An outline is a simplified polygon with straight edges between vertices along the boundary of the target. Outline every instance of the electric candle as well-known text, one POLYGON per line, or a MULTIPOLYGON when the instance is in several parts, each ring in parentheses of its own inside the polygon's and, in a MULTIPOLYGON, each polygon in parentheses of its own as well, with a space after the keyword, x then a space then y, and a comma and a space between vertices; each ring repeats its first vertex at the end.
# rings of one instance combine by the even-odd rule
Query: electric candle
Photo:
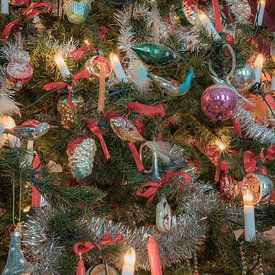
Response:
POLYGON ((212 23, 208 17, 203 11, 199 11, 198 13, 198 17, 201 23, 202 24, 209 35, 212 36, 215 41, 221 40, 221 38, 217 31, 216 30, 212 23))
POLYGON ((150 265, 151 275, 162 275, 162 272, 160 258, 159 252, 158 245, 155 240, 152 236, 149 236, 148 241, 148 247, 147 245, 149 261, 150 265))
POLYGON ((258 16, 256 16, 256 20, 257 26, 262 26, 263 22, 265 8, 266 2, 266 0, 259 0, 258 3, 257 12, 258 16))
POLYGON ((121 64, 119 59, 117 55, 113 53, 111 53, 110 56, 110 60, 116 76, 121 82, 128 82, 128 80, 121 64))
POLYGON ((244 211, 244 218, 245 236, 245 240, 248 241, 252 241, 255 237, 256 233, 255 226, 254 207, 253 200, 253 196, 250 191, 249 189, 243 191, 243 195, 244 211))
POLYGON ((1 0, 1 14, 9 14, 9 0, 1 0))
POLYGON ((263 54, 258 54, 254 63, 255 69, 255 81, 256 83, 260 83, 261 81, 262 68, 263 66, 264 58, 263 54))
POLYGON ((129 248, 126 253, 124 259, 124 263, 122 271, 122 275, 133 275, 135 270, 135 262, 136 258, 135 251, 133 248, 129 248))
POLYGON ((70 72, 62 56, 60 55, 62 54, 57 54, 55 57, 55 61, 60 72, 63 78, 65 78, 65 79, 69 77, 70 76, 70 72))
POLYGON ((272 78, 271 87, 271 91, 275 91, 275 71, 273 71, 272 74, 272 78))
MULTIPOLYGON (((3 142, 9 141, 9 146, 13 148, 16 147, 20 147, 20 139, 17 137, 13 135, 9 134, 5 134, 3 137, 3 142)), ((8 129, 12 129, 12 128, 16 127, 15 121, 14 121, 12 117, 8 116, 3 116, 2 118, 1 116, 1 121, 3 124, 4 128, 8 129)))

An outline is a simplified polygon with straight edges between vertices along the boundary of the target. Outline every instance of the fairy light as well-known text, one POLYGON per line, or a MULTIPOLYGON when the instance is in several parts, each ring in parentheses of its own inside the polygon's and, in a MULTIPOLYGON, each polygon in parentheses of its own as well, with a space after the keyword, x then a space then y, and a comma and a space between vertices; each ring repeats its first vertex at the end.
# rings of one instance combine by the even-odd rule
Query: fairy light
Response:
POLYGON ((88 40, 86 39, 85 38, 84 42, 88 47, 90 44, 88 40))
POLYGON ((226 145, 219 140, 218 139, 215 143, 217 146, 219 150, 220 151, 224 151, 226 149, 226 145))

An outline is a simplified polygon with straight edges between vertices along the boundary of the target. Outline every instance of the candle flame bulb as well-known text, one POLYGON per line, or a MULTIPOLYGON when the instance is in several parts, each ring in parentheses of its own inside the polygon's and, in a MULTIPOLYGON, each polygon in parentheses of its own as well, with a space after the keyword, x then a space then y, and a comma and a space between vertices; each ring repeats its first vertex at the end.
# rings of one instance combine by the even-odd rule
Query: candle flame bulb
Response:
POLYGON ((225 144, 224 144, 220 141, 218 140, 214 143, 219 147, 217 148, 221 151, 224 151, 226 148, 225 144))
POLYGON ((253 196, 249 189, 245 189, 247 190, 243 190, 243 194, 244 214, 244 222, 245 236, 245 240, 249 242, 255 239, 256 232, 255 225, 254 205, 253 202, 253 196))
POLYGON ((248 205, 253 205, 253 196, 249 189, 248 189, 244 191, 243 192, 243 202, 245 206, 248 205))
POLYGON ((264 61, 264 57, 263 54, 258 54, 256 58, 254 63, 255 69, 255 81, 256 83, 260 83, 261 81, 262 69, 264 61))
POLYGON ((134 248, 133 249, 132 247, 128 249, 124 257, 124 263, 122 271, 122 275, 132 275, 134 274, 135 266, 136 256, 134 248))
POLYGON ((63 78, 65 78, 65 79, 69 77, 70 76, 70 72, 61 54, 56 54, 55 57, 55 62, 63 78))

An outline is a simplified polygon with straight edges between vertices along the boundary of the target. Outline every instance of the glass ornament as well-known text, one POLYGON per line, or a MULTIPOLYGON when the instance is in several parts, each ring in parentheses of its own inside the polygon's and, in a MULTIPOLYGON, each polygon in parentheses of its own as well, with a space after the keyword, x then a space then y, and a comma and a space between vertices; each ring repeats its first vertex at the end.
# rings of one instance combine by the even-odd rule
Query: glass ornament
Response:
POLYGON ((150 43, 144 43, 132 47, 132 50, 137 54, 140 59, 149 65, 159 66, 163 66, 168 65, 175 62, 177 60, 177 56, 172 49, 167 46, 162 44, 150 43))
POLYGON ((105 264, 99 264, 95 266, 88 269, 86 273, 86 275, 117 275, 119 274, 114 268, 108 265, 107 266, 107 271, 106 273, 106 268, 105 264))
POLYGON ((204 112, 210 119, 215 120, 226 120, 232 117, 237 107, 238 102, 238 98, 234 90, 229 86, 225 84, 216 84, 208 87, 203 93, 201 100, 201 107, 204 112))
POLYGON ((11 240, 8 254, 8 258, 4 269, 2 275, 26 275, 30 274, 33 270, 33 266, 26 261, 23 254, 21 250, 21 242, 20 233, 16 231, 11 233, 11 240))
POLYGON ((156 209, 156 223, 157 229, 161 232, 167 232, 171 230, 172 222, 172 211, 170 205, 169 205, 165 196, 162 196, 160 202, 157 204, 156 209))
POLYGON ((91 6, 89 1, 85 0, 81 1, 70 1, 70 0, 66 2, 65 5, 64 10, 65 8, 65 13, 69 22, 75 24, 80 24, 86 21, 91 10, 91 6))
POLYGON ((242 65, 237 67, 233 74, 232 78, 231 79, 231 83, 236 89, 240 91, 244 91, 249 89, 254 85, 255 81, 255 72, 251 65, 249 64, 245 64, 244 66, 242 65))

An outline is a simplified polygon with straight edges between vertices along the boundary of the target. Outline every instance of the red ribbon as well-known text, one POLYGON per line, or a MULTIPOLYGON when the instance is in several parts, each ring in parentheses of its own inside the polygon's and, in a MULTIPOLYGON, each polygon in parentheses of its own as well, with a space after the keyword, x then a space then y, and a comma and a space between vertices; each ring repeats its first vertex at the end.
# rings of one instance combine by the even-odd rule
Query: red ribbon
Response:
POLYGON ((9 3, 14 6, 22 6, 29 5, 31 2, 31 0, 10 0, 9 3))
POLYGON ((92 49, 94 51, 98 50, 90 45, 86 45, 81 47, 80 48, 73 51, 69 53, 69 57, 74 60, 79 60, 88 50, 92 49))
POLYGON ((144 168, 143 164, 141 160, 138 152, 136 148, 134 143, 129 141, 128 146, 132 154, 136 164, 137 168, 140 173, 143 173, 145 169, 144 168))
POLYGON ((222 171, 226 173, 230 172, 229 171, 229 167, 228 163, 224 160, 223 160, 221 161, 220 161, 216 167, 215 176, 214 180, 216 181, 214 182, 218 182, 219 180, 221 171, 222 171))
POLYGON ((233 124, 233 127, 238 137, 241 138, 243 137, 241 129, 240 121, 236 119, 234 119, 232 120, 233 124))
MULTIPOLYGON (((163 176, 160 182, 161 183, 155 182, 149 182, 145 183, 136 191, 136 195, 144 198, 148 198, 146 205, 147 206, 149 206, 154 198, 158 191, 159 190, 161 190, 162 186, 166 184, 172 184, 174 183, 173 178, 176 177, 183 177, 188 184, 192 181, 189 175, 185 173, 181 172, 169 172, 163 176), (144 191, 144 188, 148 188, 148 189, 144 191)), ((186 184, 178 183, 176 184, 178 185, 182 188, 186 187, 186 184)))
POLYGON ((140 115, 151 116, 155 116, 160 115, 162 118, 165 114, 165 110, 163 104, 161 104, 157 106, 153 106, 139 103, 140 102, 131 102, 127 104, 127 108, 140 114, 140 115))
MULTIPOLYGON (((38 189, 37 189, 34 184, 32 187, 32 208, 40 208, 41 206, 41 195, 38 189)), ((39 155, 35 154, 35 156, 33 162, 33 169, 35 169, 35 171, 40 171, 41 169, 41 161, 39 155)), ((36 178, 40 177, 40 175, 35 175, 36 178)))
POLYGON ((212 0, 212 5, 214 13, 215 25, 215 29, 216 27, 217 32, 221 33, 222 31, 222 26, 220 10, 219 4, 219 0, 212 0))
POLYGON ((122 234, 116 234, 114 238, 114 240, 110 233, 105 233, 102 239, 102 241, 94 245, 90 241, 86 242, 80 242, 76 243, 73 247, 73 252, 77 255, 81 255, 88 252, 92 250, 97 246, 98 249, 103 250, 101 249, 105 246, 114 246, 122 244, 124 242, 124 238, 122 234))
POLYGON ((107 147, 101 132, 99 128, 95 122, 90 119, 84 118, 87 123, 87 125, 91 132, 95 134, 98 138, 99 139, 105 156, 108 161, 110 158, 110 154, 107 147))
MULTIPOLYGON (((22 11, 22 14, 27 17, 26 18, 27 20, 31 20, 35 17, 43 13, 45 13, 49 12, 51 8, 51 4, 46 2, 42 2, 40 3, 32 4, 32 5, 22 11), (38 9, 41 8, 43 9, 38 9)), ((15 19, 6 26, 3 31, 2 34, 3 39, 6 40, 8 39, 12 31, 17 27, 21 25, 22 25, 22 21, 19 19, 15 19)))

